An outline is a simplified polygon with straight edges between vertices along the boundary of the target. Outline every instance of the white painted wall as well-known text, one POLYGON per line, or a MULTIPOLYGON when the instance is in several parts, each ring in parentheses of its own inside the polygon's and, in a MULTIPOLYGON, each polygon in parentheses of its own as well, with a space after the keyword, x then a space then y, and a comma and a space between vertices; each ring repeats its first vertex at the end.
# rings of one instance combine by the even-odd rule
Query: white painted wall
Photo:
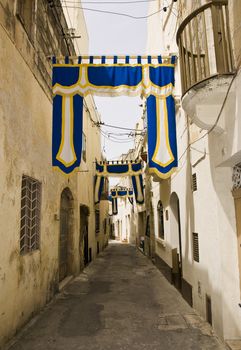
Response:
MULTIPOLYGON (((192 285, 194 306, 205 319, 206 313, 205 294, 211 296, 212 304, 213 328, 223 339, 234 339, 241 336, 241 310, 238 304, 240 300, 239 273, 238 269, 237 240, 234 204, 231 192, 232 186, 232 166, 241 161, 241 154, 240 125, 241 120, 240 105, 241 78, 239 73, 234 82, 221 117, 224 121, 225 127, 225 132, 221 134, 213 133, 192 145, 186 153, 188 140, 192 141, 196 140, 206 133, 194 125, 188 125, 188 120, 182 109, 177 109, 177 131, 179 166, 176 173, 168 181, 161 181, 160 186, 153 184, 153 194, 152 203, 154 211, 155 234, 158 238, 157 211, 157 203, 160 198, 165 208, 169 213, 169 220, 164 220, 165 232, 165 238, 164 243, 157 238, 155 249, 158 255, 171 267, 171 250, 173 246, 173 233, 170 200, 171 193, 176 192, 180 201, 182 244, 183 278, 192 285), (192 232, 197 232, 199 236, 200 263, 193 261, 192 232), (191 173, 196 173, 198 189, 195 193, 191 191, 191 173), (198 292, 198 282, 199 282, 202 290, 198 292)), ((159 16, 149 19, 148 26, 148 38, 147 53, 159 53, 170 45, 170 52, 177 51, 175 40, 176 20, 174 15, 170 14, 170 24, 167 25, 164 33, 162 26, 168 13, 161 12, 159 16)), ((175 96, 181 96, 180 79, 177 67, 175 96)), ((150 11, 155 12, 157 2, 150 4, 150 11)), ((185 6, 185 1, 178 1, 174 6, 185 6)), ((230 8, 233 12, 234 1, 230 1, 230 8)), ((230 34, 234 38, 234 32, 230 34)))

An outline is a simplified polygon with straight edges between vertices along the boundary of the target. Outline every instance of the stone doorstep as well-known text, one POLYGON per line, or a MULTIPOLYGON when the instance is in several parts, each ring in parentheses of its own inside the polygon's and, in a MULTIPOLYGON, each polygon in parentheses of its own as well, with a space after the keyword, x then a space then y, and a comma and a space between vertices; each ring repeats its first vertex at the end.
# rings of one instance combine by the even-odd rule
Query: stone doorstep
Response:
POLYGON ((226 344, 228 347, 228 349, 233 350, 241 350, 241 339, 239 340, 226 340, 226 344))
POLYGON ((62 280, 59 284, 58 289, 60 293, 74 278, 74 277, 75 276, 72 275, 68 276, 62 280))

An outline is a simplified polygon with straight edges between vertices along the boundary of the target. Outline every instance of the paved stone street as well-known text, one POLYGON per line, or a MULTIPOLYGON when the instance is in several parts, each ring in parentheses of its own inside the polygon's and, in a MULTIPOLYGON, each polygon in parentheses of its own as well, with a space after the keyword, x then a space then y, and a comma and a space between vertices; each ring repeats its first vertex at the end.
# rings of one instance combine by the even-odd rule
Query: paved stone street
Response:
POLYGON ((101 350, 148 350, 173 349, 177 350, 200 349, 226 349, 212 333, 208 324, 202 321, 182 298, 176 289, 170 285, 155 266, 133 246, 117 244, 112 244, 78 277, 36 318, 25 329, 17 338, 10 348, 12 350, 101 350))

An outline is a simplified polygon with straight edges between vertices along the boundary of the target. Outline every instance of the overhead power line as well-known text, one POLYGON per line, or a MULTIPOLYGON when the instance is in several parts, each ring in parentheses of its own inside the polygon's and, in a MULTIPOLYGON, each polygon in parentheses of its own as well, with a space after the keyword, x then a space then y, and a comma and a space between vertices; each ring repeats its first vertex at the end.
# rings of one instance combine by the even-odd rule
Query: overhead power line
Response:
POLYGON ((100 130, 101 134, 105 139, 114 143, 125 144, 123 143, 128 143, 132 142, 133 144, 134 140, 135 139, 129 140, 127 140, 123 141, 110 138, 112 137, 105 136, 107 135, 100 130))
POLYGON ((102 122, 98 124, 100 124, 100 126, 102 126, 109 127, 117 129, 132 131, 138 131, 136 132, 140 131, 138 132, 144 131, 142 130, 131 128, 122 127, 113 125, 107 124, 103 122, 102 122))
MULTIPOLYGON (((144 3, 156 2, 159 0, 134 0, 132 1, 81 1, 81 4, 127 4, 144 3)), ((74 1, 68 0, 64 2, 71 3, 77 4, 76 3, 75 1, 74 1)))
POLYGON ((208 131, 198 138, 192 142, 189 143, 184 151, 178 159, 178 163, 180 161, 187 152, 190 147, 191 149, 191 146, 207 136, 213 131, 218 124, 219 121, 224 108, 229 95, 230 90, 237 75, 237 69, 234 74, 227 90, 223 102, 216 120, 212 126, 208 131))
MULTIPOLYGON (((151 17, 161 12, 162 11, 166 11, 167 9, 170 5, 163 8, 148 15, 142 16, 135 16, 124 13, 117 12, 105 10, 102 10, 90 8, 79 6, 70 6, 66 6, 69 8, 80 9, 92 12, 95 12, 109 14, 114 15, 127 17, 133 19, 139 20, 140 19, 146 19, 151 17)), ((67 7, 64 5, 60 6, 56 5, 53 6, 58 7, 67 7)))

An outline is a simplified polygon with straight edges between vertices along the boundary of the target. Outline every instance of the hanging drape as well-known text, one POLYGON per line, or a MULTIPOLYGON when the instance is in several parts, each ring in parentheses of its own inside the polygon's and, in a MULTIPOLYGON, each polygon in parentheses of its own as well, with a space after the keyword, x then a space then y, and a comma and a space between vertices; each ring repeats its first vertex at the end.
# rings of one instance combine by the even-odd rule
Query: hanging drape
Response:
POLYGON ((117 215, 118 213, 118 203, 117 198, 128 198, 128 199, 132 205, 133 203, 133 191, 132 189, 122 188, 118 188, 114 189, 111 189, 111 196, 110 196, 112 200, 112 213, 113 215, 117 215))
POLYGON ((161 178, 167 178, 172 172, 177 165, 177 158, 175 112, 174 100, 172 95, 174 84, 174 56, 168 64, 162 62, 161 56, 159 56, 157 64, 152 64, 150 55, 147 64, 141 64, 139 57, 136 64, 130 64, 127 55, 124 63, 118 63, 118 58, 114 57, 114 64, 106 64, 104 55, 100 64, 93 63, 93 58, 90 57, 90 63, 81 64, 81 56, 79 59, 79 64, 70 64, 68 57, 65 64, 58 64, 53 61, 53 140, 52 155, 53 165, 59 168, 64 172, 68 174, 81 164, 82 138, 83 102, 83 97, 89 94, 104 96, 120 96, 122 95, 133 96, 141 95, 147 98, 148 143, 149 172, 154 173, 161 178))
POLYGON ((141 161, 132 162, 128 162, 110 164, 110 162, 105 162, 102 164, 96 163, 96 167, 95 190, 95 204, 99 203, 104 183, 104 177, 112 176, 117 177, 123 177, 128 176, 132 178, 133 189, 134 191, 135 197, 137 204, 144 204, 144 192, 142 174, 142 165, 141 161))
POLYGON ((111 197, 114 198, 119 198, 117 197, 126 198, 133 197, 133 191, 132 189, 122 188, 117 188, 115 189, 111 189, 111 197))

